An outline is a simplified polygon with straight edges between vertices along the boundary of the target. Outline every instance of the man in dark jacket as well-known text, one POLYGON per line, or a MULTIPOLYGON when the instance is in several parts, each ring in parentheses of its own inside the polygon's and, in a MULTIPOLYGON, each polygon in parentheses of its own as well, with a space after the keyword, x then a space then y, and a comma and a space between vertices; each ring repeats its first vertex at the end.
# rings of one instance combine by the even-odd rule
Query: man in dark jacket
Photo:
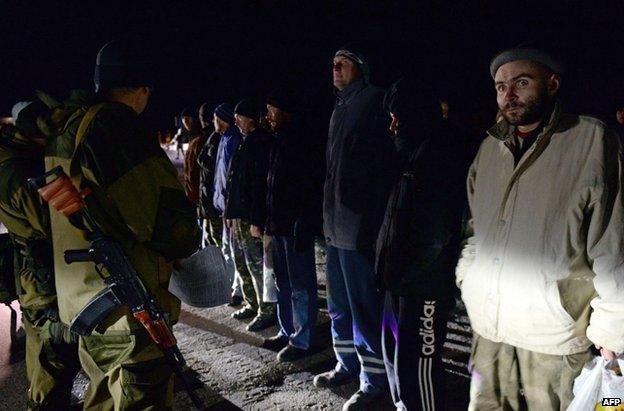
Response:
POLYGON ((222 240, 223 228, 222 219, 213 204, 215 167, 219 143, 221 139, 221 135, 214 130, 212 126, 213 118, 213 111, 206 102, 200 106, 199 115, 199 119, 201 126, 201 137, 204 142, 197 157, 197 161, 199 168, 199 215, 202 220, 202 246, 214 245, 222 248, 222 240))
POLYGON ((276 320, 274 303, 263 302, 263 231, 266 219, 266 196, 269 159, 273 138, 258 126, 259 111, 255 103, 248 98, 238 103, 235 109, 235 123, 241 132, 243 138, 231 162, 228 175, 226 204, 224 216, 232 231, 233 238, 240 247, 244 258, 243 265, 239 254, 234 254, 235 263, 241 277, 251 277, 255 292, 255 299, 240 310, 234 313, 233 317, 239 319, 255 316, 254 320, 246 327, 250 331, 258 331, 273 325, 276 320))
POLYGON ((334 86, 337 90, 335 107, 330 121, 326 155, 327 159, 327 172, 324 190, 324 232, 327 244, 328 307, 332 321, 332 333, 337 362, 336 369, 316 376, 313 383, 318 386, 331 386, 343 383, 360 374, 360 388, 344 406, 345 410, 360 408, 374 401, 385 391, 387 384, 381 349, 381 328, 382 296, 378 289, 373 269, 375 243, 394 175, 392 142, 385 128, 382 104, 384 94, 383 90, 368 83, 368 66, 362 55, 350 49, 341 49, 335 55, 333 65, 334 86))
POLYGON ((293 95, 283 90, 277 90, 267 98, 267 118, 276 138, 271 155, 268 177, 266 234, 272 236, 274 274, 278 291, 277 297, 278 317, 280 328, 278 335, 265 341, 265 348, 283 348, 276 357, 280 361, 294 361, 308 354, 317 314, 317 290, 314 245, 314 235, 320 233, 322 172, 318 171, 319 157, 315 152, 315 144, 305 133, 293 95))
POLYGON ((383 327, 383 353, 393 400, 398 410, 444 409, 444 369, 441 359, 448 316, 454 302, 454 271, 459 249, 462 211, 465 205, 463 180, 467 171, 469 151, 465 140, 454 133, 448 122, 444 121, 439 103, 431 89, 423 85, 400 80, 387 92, 384 104, 389 114, 394 141, 402 169, 402 174, 391 195, 378 239, 376 270, 386 290, 383 327))

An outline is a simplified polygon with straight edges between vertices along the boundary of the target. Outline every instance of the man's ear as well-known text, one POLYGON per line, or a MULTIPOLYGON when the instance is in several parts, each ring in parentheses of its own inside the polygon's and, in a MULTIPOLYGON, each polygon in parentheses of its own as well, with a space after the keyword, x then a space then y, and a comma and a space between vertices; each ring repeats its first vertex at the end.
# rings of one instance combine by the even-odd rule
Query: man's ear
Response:
POLYGON ((558 74, 554 73, 552 73, 549 77, 547 81, 547 88, 548 94, 551 98, 552 97, 557 94, 560 88, 561 82, 561 78, 558 74))

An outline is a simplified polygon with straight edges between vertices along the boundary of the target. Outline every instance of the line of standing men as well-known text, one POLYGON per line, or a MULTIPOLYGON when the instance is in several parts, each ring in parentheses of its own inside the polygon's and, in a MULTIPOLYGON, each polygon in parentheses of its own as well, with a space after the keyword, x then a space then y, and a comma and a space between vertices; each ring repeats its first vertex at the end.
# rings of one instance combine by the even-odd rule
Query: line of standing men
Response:
MULTIPOLYGON (((622 280, 623 255, 622 152, 618 139, 596 119, 564 114, 558 99, 563 69, 554 57, 538 50, 522 48, 502 52, 490 64, 502 120, 489 131, 468 173, 472 232, 457 268, 457 278, 475 333, 472 354, 471 409, 564 409, 571 400, 571 384, 588 358, 591 343, 609 360, 624 351, 622 280)), ((328 247, 328 302, 337 367, 315 377, 316 386, 334 386, 359 377, 360 389, 345 403, 344 409, 361 409, 374 403, 389 386, 397 409, 443 409, 441 350, 449 307, 452 268, 459 238, 464 149, 435 106, 434 93, 428 94, 426 85, 400 81, 386 93, 368 83, 366 59, 355 50, 341 49, 335 54, 333 71, 337 97, 330 124, 323 210, 324 232, 328 247), (384 129, 388 121, 394 137, 389 139, 384 129)), ((17 129, 3 128, 0 162, 9 189, 1 199, 2 221, 13 234, 24 238, 20 301, 29 301, 28 295, 53 297, 54 292, 41 287, 49 278, 52 257, 57 298, 43 299, 43 324, 31 320, 37 333, 29 333, 29 408, 54 410, 53 401, 68 402, 67 390, 55 395, 38 373, 59 362, 47 356, 47 348, 66 347, 90 378, 84 409, 169 409, 172 397, 172 376, 159 351, 126 311, 115 312, 102 323, 95 334, 77 341, 54 339, 39 331, 66 326, 81 308, 104 287, 90 264, 65 265, 62 251, 87 245, 82 233, 54 211, 48 213, 24 180, 41 171, 26 168, 44 155, 46 170, 60 164, 80 189, 90 188, 87 205, 104 231, 120 241, 138 272, 173 324, 180 305, 166 290, 173 261, 190 255, 200 243, 195 208, 187 199, 170 162, 136 119, 145 108, 151 92, 151 79, 134 48, 110 42, 98 54, 95 79, 97 93, 94 99, 78 95, 63 103, 48 102, 54 113, 42 124, 24 108, 16 115, 17 129), (87 108, 100 104, 95 116, 86 116, 87 108)), ((264 232, 272 236, 275 275, 282 296, 277 298, 281 333, 269 342, 287 345, 279 354, 286 361, 306 355, 315 312, 310 267, 314 209, 312 199, 299 196, 299 207, 284 207, 280 199, 293 197, 291 176, 308 169, 282 159, 302 158, 291 104, 281 95, 269 99, 269 119, 277 136, 267 136, 258 129, 258 112, 248 100, 239 103, 233 112, 219 105, 214 116, 226 122, 217 151, 226 150, 231 116, 242 135, 224 174, 215 162, 213 206, 225 215, 230 240, 238 242, 254 293, 245 296, 257 323, 263 324, 260 271, 264 232)), ((71 380, 76 366, 63 371, 68 379, 52 377, 53 383, 71 380)))

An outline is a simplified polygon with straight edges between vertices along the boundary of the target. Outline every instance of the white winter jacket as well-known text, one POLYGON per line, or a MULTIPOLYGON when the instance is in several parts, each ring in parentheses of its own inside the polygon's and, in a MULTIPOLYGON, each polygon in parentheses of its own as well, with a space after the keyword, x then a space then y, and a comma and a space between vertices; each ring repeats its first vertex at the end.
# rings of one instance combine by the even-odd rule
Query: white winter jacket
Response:
POLYGON ((624 352, 624 225, 622 152, 616 136, 605 128, 603 123, 591 117, 562 115, 557 104, 547 125, 515 167, 512 151, 517 144, 513 128, 504 121, 490 129, 470 169, 467 183, 473 233, 463 250, 456 272, 457 279, 474 331, 487 339, 546 354, 563 355, 583 352, 593 343, 617 352, 624 352))

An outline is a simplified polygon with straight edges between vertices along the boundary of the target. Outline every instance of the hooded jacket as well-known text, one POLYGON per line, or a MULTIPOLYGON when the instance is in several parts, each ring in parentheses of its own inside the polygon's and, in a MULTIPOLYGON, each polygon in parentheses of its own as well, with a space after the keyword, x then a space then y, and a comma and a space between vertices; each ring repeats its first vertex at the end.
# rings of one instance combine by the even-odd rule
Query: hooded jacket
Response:
POLYGON ((590 117, 565 115, 558 104, 535 142, 514 167, 515 129, 504 120, 491 128, 470 168, 467 183, 473 235, 469 238, 457 267, 456 276, 474 331, 487 339, 546 354, 565 355, 584 352, 592 343, 616 352, 624 352, 624 208, 622 193, 623 168, 621 147, 617 137, 600 121, 590 117))
POLYGON ((324 223, 324 233, 328 245, 349 250, 373 250, 395 174, 395 165, 392 142, 387 131, 388 120, 382 106, 384 91, 361 79, 352 83, 342 90, 336 92, 336 101, 330 121, 326 153, 327 169, 324 190, 323 215, 324 223))
POLYGON ((259 227, 263 230, 266 220, 266 205, 267 179, 269 164, 269 159, 274 137, 257 127, 253 132, 243 138, 232 158, 228 173, 226 206, 224 216, 228 219, 241 219, 252 225, 259 227))
POLYGON ((391 194, 387 205, 385 217, 377 240, 376 271, 386 289, 398 295, 425 298, 453 299, 453 274, 460 248, 461 217, 465 204, 464 184, 468 163, 466 139, 442 119, 440 107, 434 94, 422 86, 408 85, 401 79, 386 95, 385 107, 399 119, 399 133, 393 137, 397 154, 401 161, 402 173, 391 194))

